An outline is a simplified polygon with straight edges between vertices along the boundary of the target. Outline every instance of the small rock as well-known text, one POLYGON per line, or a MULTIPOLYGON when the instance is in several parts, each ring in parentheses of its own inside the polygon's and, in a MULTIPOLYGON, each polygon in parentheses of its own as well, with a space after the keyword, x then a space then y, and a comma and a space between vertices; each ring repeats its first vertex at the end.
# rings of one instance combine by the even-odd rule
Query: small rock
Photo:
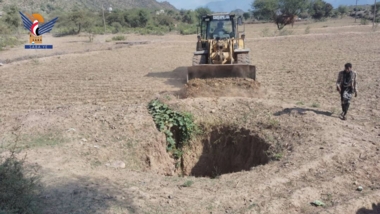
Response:
POLYGON ((121 161, 115 161, 111 163, 107 163, 106 165, 107 167, 116 168, 122 168, 122 169, 126 167, 125 163, 121 161))
POLYGON ((87 139, 83 138, 82 139, 81 141, 86 142, 87 142, 87 139))
POLYGON ((357 189, 358 191, 362 191, 363 189, 362 185, 361 187, 360 185, 357 189))
POLYGON ((355 182, 352 184, 357 185, 358 184, 357 181, 353 181, 355 182))
POLYGON ((170 195, 167 197, 170 199, 174 198, 170 195))
POLYGON ((70 131, 75 132, 77 131, 75 130, 77 129, 71 128, 66 131, 68 132, 72 132, 70 131))
POLYGON ((0 66, 3 66, 3 63, 0 62, 0 66))
POLYGON ((211 113, 215 113, 215 110, 214 109, 209 112, 211 113))
POLYGON ((324 147, 320 147, 321 150, 325 148, 324 147))
POLYGON ((217 83, 214 84, 216 87, 220 85, 217 83))

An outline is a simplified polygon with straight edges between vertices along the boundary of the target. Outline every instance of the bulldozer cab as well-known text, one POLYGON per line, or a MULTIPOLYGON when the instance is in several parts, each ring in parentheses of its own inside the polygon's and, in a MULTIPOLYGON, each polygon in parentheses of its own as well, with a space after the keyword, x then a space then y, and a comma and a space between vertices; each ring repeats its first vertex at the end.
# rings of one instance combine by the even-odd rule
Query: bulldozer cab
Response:
POLYGON ((226 39, 235 38, 236 36, 236 26, 234 18, 235 18, 235 15, 225 14, 214 14, 216 15, 211 15, 203 16, 201 20, 200 27, 200 35, 202 39, 202 40, 217 39, 217 38, 222 39, 226 39))

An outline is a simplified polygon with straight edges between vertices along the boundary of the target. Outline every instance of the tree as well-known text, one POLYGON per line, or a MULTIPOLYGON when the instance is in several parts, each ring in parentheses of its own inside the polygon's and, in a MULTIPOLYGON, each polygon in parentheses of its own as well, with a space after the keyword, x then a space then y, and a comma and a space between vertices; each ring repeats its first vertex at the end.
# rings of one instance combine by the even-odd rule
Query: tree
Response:
POLYGON ((57 28, 63 28, 61 27, 71 29, 69 34, 74 34, 72 33, 78 34, 83 30, 89 30, 93 27, 95 18, 93 18, 93 14, 90 13, 79 9, 74 9, 73 11, 62 16, 60 16, 57 22, 57 28))
POLYGON ((256 19, 261 20, 269 20, 273 19, 275 12, 278 8, 278 0, 254 0, 254 1, 251 6, 252 8, 252 14, 256 19))
POLYGON ((108 25, 112 25, 112 23, 116 22, 122 25, 123 25, 127 24, 125 22, 123 11, 117 10, 112 11, 110 14, 107 15, 106 20, 106 21, 108 25))
POLYGON ((331 16, 333 11, 333 6, 329 3, 324 2, 326 1, 320 0, 314 0, 316 1, 312 2, 310 10, 312 18, 319 20, 325 18, 329 17, 331 16))
POLYGON ((349 11, 347 6, 341 5, 337 8, 337 10, 341 18, 343 18, 344 15, 348 13, 348 11, 349 11))
POLYGON ((189 10, 185 12, 182 18, 182 22, 189 24, 193 24, 196 23, 196 14, 193 12, 189 10))
POLYGON ((125 22, 129 24, 129 26, 134 28, 139 27, 145 27, 148 22, 150 19, 151 18, 149 12, 143 9, 130 9, 132 10, 128 10, 124 15, 125 22))
POLYGON ((173 18, 168 15, 164 14, 160 14, 155 17, 155 18, 158 24, 159 25, 166 26, 170 27, 174 25, 174 23, 173 18))
POLYGON ((138 10, 138 14, 140 25, 140 27, 145 27, 150 18, 150 15, 148 11, 143 9, 139 9, 141 10, 138 10))
POLYGON ((71 15, 69 19, 71 21, 77 26, 77 34, 79 34, 80 33, 82 29, 87 29, 87 30, 93 26, 93 24, 92 20, 90 16, 87 12, 79 10, 78 11, 74 11, 71 15))
POLYGON ((251 16, 251 14, 247 12, 243 13, 243 16, 245 20, 248 20, 251 16))
POLYGON ((307 7, 309 2, 308 0, 279 0, 279 4, 278 8, 279 8, 281 13, 287 15, 297 15, 304 11, 307 7))
POLYGON ((197 14, 197 16, 198 20, 202 18, 202 16, 204 16, 208 14, 210 14, 213 12, 208 8, 202 7, 198 7, 200 8, 195 9, 195 11, 197 14))
POLYGON ((337 10, 333 10, 332 14, 331 12, 331 17, 334 18, 338 18, 340 14, 338 10, 336 9, 337 10))
POLYGON ((112 25, 113 29, 112 33, 119 33, 121 31, 122 27, 122 25, 118 22, 113 22, 112 24, 111 22, 111 27, 112 25))
POLYGON ((18 8, 15 6, 13 5, 5 9, 6 14, 5 15, 4 20, 6 24, 11 30, 15 30, 16 29, 20 26, 21 20, 20 16, 18 12, 18 8))
POLYGON ((167 15, 171 16, 175 15, 175 11, 173 10, 168 10, 167 13, 167 15))
POLYGON ((254 1, 251 6, 253 10, 253 16, 257 18, 258 19, 267 19, 265 20, 275 19, 277 15, 294 16, 299 14, 305 11, 306 10, 309 3, 309 0, 254 0, 254 1))
MULTIPOLYGON (((380 2, 377 2, 376 5, 376 14, 378 14, 380 9, 380 2)), ((373 4, 372 6, 371 4, 371 8, 372 14, 375 9, 375 4, 373 4)))

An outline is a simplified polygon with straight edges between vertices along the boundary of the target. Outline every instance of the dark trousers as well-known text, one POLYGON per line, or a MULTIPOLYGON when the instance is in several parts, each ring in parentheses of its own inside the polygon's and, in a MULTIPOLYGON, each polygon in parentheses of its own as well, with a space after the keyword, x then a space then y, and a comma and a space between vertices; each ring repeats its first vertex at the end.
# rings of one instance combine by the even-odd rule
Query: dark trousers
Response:
POLYGON ((350 105, 350 101, 353 93, 352 87, 341 87, 340 96, 341 94, 342 113, 343 111, 344 116, 346 115, 350 105), (346 97, 344 96, 345 92, 348 93, 349 96, 347 97, 346 95, 346 97))

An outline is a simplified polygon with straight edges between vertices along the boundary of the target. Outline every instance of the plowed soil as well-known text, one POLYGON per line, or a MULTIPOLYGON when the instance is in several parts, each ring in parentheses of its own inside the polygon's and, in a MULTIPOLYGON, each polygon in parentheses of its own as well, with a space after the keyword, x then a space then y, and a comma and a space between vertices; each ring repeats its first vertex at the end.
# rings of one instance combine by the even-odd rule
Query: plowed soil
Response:
POLYGON ((180 96, 186 84, 186 66, 190 66, 196 39, 196 35, 139 36, 126 34, 128 41, 150 41, 149 44, 126 46, 104 42, 114 35, 97 36, 91 44, 86 37, 73 36, 60 38, 47 37, 43 40, 54 45, 54 50, 24 50, 22 45, 0 53, 0 61, 4 63, 0 68, 0 153, 4 157, 15 143, 20 149, 19 157, 27 154, 27 164, 39 167, 43 191, 39 197, 45 204, 43 214, 86 213, 248 213, 285 214, 294 213, 317 214, 380 213, 380 44, 380 34, 368 26, 355 23, 353 19, 345 18, 315 23, 297 22, 293 28, 286 26, 287 32, 277 32, 275 24, 246 25, 246 44, 251 50, 252 63, 257 69, 257 82, 245 80, 232 80, 192 81, 187 87, 187 100, 180 96), (276 160, 265 161, 266 165, 258 165, 250 158, 267 156, 245 154, 246 150, 255 150, 258 146, 235 142, 236 147, 229 144, 235 139, 230 129, 227 136, 220 136, 226 144, 213 145, 220 137, 210 132, 203 144, 192 144, 185 156, 187 175, 196 167, 193 176, 178 176, 174 161, 167 153, 165 136, 158 131, 147 109, 148 102, 156 98, 163 100, 176 110, 190 112, 198 123, 207 124, 212 131, 214 127, 239 127, 249 131, 252 140, 241 141, 254 144, 258 138, 265 149, 274 149, 276 160), (358 73, 358 96, 352 100, 347 122, 340 120, 340 97, 334 86, 338 73, 348 61, 358 73), (238 167, 223 167, 227 163, 253 163, 238 167), (309 204, 316 200, 324 201, 325 207, 316 207, 309 204), (219 152, 227 155, 228 161, 214 154, 219 152), (200 176, 212 173, 213 178, 200 176), (216 164, 205 165, 212 159, 216 164), (362 186, 364 191, 357 191, 358 186, 362 186), (223 168, 221 173, 215 167, 223 168), (224 148, 231 149, 228 154, 224 148))

